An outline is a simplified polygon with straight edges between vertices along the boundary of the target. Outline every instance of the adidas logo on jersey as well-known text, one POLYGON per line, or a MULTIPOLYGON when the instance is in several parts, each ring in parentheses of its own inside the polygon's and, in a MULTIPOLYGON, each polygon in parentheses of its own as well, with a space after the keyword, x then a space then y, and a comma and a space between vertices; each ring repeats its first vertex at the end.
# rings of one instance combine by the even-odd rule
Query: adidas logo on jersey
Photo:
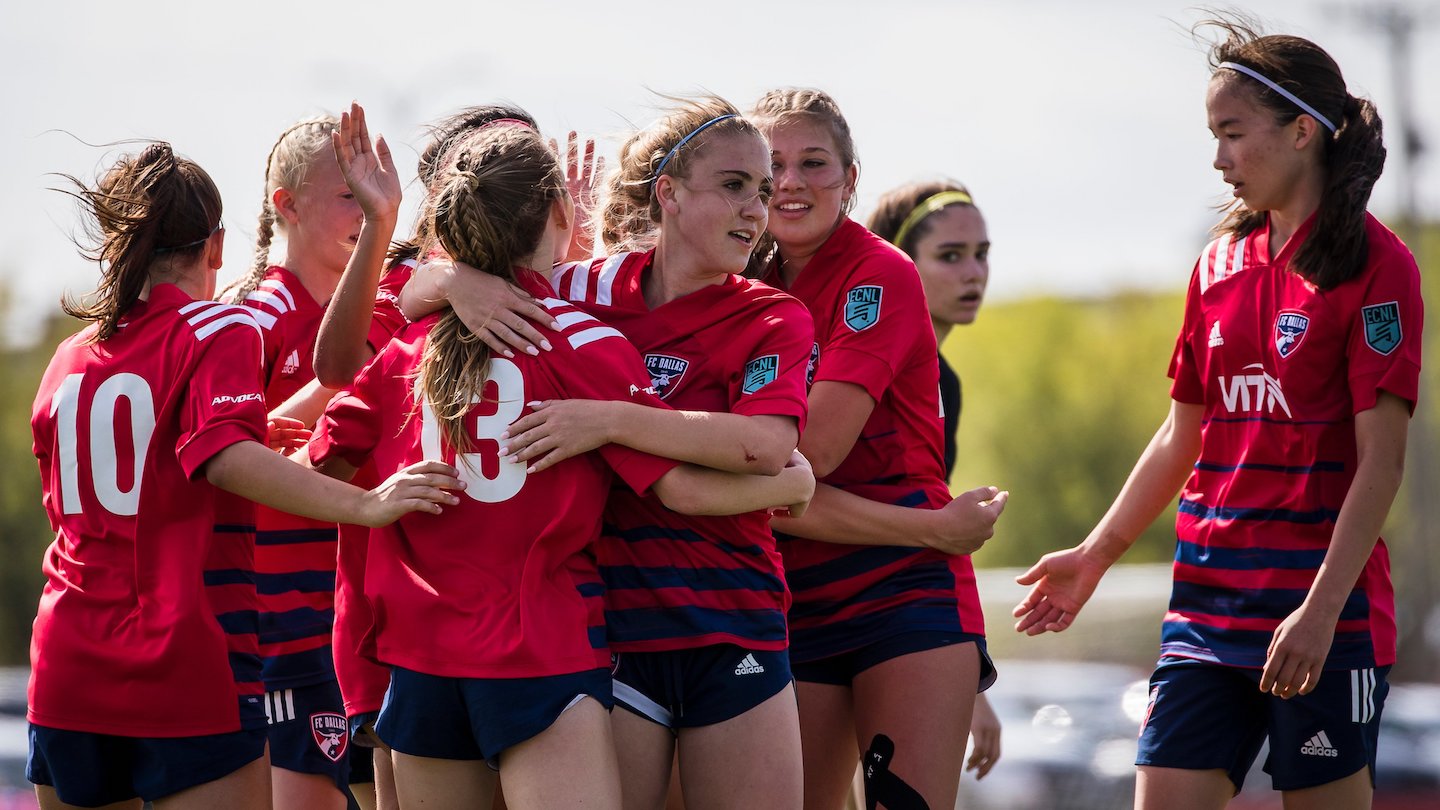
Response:
POLYGON ((1307 755, 1325 757, 1338 757, 1338 750, 1332 747, 1324 731, 1320 731, 1300 747, 1300 753, 1307 755))
POLYGON ((281 374, 287 376, 295 374, 299 369, 300 363, 300 359, 298 354, 298 350, 293 350, 286 359, 281 370, 281 374))
POLYGON ((764 667, 755 659, 753 654, 747 654, 737 666, 735 669, 735 675, 743 675, 756 674, 765 672, 764 667))
POLYGON ((1224 345, 1224 340, 1221 334, 1220 327, 1220 323, 1217 319, 1210 332, 1207 345, 1211 348, 1219 347, 1224 345))

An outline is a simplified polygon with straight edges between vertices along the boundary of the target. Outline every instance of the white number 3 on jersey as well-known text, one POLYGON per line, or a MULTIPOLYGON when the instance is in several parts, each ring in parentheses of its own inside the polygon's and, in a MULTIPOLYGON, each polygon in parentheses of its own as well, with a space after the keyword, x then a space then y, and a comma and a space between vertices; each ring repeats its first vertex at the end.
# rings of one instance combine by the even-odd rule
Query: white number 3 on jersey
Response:
MULTIPOLYGON (((526 467, 523 462, 511 461, 499 456, 500 434, 521 416, 525 400, 524 380, 517 366, 511 361, 501 358, 491 358, 488 378, 496 393, 495 414, 473 418, 472 452, 456 455, 455 465, 459 470, 459 476, 466 484, 465 494, 475 501, 494 503, 505 501, 519 493, 526 481, 526 467), (496 470, 494 477, 486 477, 486 468, 496 470)), ((438 421, 427 403, 422 403, 422 451, 426 459, 443 460, 438 421)), ((478 403, 480 398, 473 398, 471 403, 478 403)))

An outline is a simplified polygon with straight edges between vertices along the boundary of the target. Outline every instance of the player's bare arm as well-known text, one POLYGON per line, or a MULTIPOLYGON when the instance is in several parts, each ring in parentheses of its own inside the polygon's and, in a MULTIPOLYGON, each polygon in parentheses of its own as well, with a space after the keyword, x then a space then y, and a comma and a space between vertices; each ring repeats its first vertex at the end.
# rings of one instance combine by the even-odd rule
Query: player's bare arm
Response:
POLYGON ((550 342, 535 328, 536 324, 554 331, 561 330, 552 315, 521 289, 499 277, 476 271, 462 263, 455 263, 444 257, 431 257, 418 267, 412 279, 401 292, 399 305, 406 317, 413 321, 449 306, 453 308, 462 321, 491 351, 511 359, 516 351, 538 356, 539 350, 551 350, 550 342))
POLYGON ((1382 391, 1375 406, 1356 415, 1355 423, 1358 458, 1356 474, 1340 510, 1332 539, 1315 581, 1300 608, 1283 620, 1272 637, 1259 689, 1286 698, 1310 692, 1318 685, 1342 609, 1372 552, 1403 477, 1406 441, 1410 416, 1410 403, 1392 394, 1382 391))
POLYGON ((1032 635, 1066 630, 1091 596, 1101 577, 1123 554, 1172 501, 1190 473, 1200 448, 1201 405, 1172 401, 1170 413, 1141 456, 1117 498, 1086 540, 1076 547, 1045 555, 1016 580, 1019 584, 1034 586, 1026 597, 1014 610, 1017 631, 1032 635))
POLYGON ((532 412, 514 423, 501 438, 509 440, 501 450, 524 462, 531 462, 530 471, 535 473, 554 464, 607 443, 616 443, 647 453, 725 471, 774 476, 784 469, 799 438, 797 419, 788 416, 739 414, 699 411, 671 410, 618 401, 582 400, 554 400, 531 404, 532 412))

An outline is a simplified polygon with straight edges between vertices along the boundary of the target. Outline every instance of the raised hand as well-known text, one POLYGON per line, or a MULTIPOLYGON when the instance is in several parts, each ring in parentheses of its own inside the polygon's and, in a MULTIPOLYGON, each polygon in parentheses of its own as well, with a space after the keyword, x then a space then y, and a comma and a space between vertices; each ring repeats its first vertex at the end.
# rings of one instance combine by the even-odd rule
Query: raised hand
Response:
MULTIPOLYGON (((576 226, 572 232, 572 243, 566 257, 574 262, 589 258, 593 249, 593 231, 591 220, 598 194, 597 190, 604 172, 604 157, 595 157, 595 140, 586 138, 582 161, 580 154, 578 133, 571 131, 568 135, 564 162, 566 187, 575 205, 576 226)), ((550 139, 551 150, 558 155, 559 149, 555 139, 550 139)))
POLYGON ((363 108, 353 101, 350 110, 341 114, 340 128, 331 134, 336 157, 345 180, 366 218, 370 220, 396 216, 402 197, 401 185, 391 152, 383 137, 378 137, 372 145, 363 108))

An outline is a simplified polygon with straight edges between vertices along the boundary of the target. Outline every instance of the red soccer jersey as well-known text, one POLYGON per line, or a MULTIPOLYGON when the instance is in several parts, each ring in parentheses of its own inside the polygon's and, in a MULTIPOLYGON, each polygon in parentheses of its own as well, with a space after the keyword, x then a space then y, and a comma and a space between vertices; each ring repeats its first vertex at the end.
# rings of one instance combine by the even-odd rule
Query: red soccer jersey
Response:
MULTIPOLYGON (((265 687, 271 691, 320 683, 334 679, 331 643, 333 621, 337 540, 336 525, 256 506, 256 582, 261 602, 260 641, 265 687)), ((312 354, 325 307, 313 299, 296 276, 282 267, 271 266, 259 286, 242 303, 254 310, 264 332, 266 408, 273 410, 315 379, 312 354)))
MULTIPOLYGON (((919 277, 910 258, 847 218, 810 261, 788 291, 807 305, 814 320, 818 357, 814 380, 858 384, 875 400, 876 406, 849 455, 823 482, 867 498, 909 507, 939 508, 949 501, 943 461, 943 427, 936 342, 919 277)), ((790 614, 792 660, 807 662, 847 652, 897 633, 928 630, 982 634, 983 621, 970 557, 951 557, 927 550, 885 546, 860 547, 781 537, 780 547, 794 601, 790 614)), ((765 278, 778 287, 784 283, 773 265, 765 278)))
POLYGON ((524 465, 499 458, 499 435, 525 412, 527 402, 559 398, 617 399, 658 405, 633 348, 613 329, 557 300, 545 280, 528 271, 520 280, 565 326, 550 336, 554 351, 511 359, 491 357, 484 399, 466 417, 474 448, 460 460, 442 441, 428 406, 415 405, 414 379, 431 329, 441 316, 435 314, 407 328, 360 374, 350 395, 335 399, 318 424, 309 449, 317 464, 334 455, 358 466, 370 457, 382 473, 428 457, 454 462, 468 483, 460 505, 447 507, 443 515, 412 514, 371 535, 364 590, 375 615, 374 642, 379 661, 442 677, 493 678, 539 677, 608 666, 600 582, 590 547, 597 536, 612 469, 634 489, 644 491, 676 464, 613 445, 528 476, 524 465))
MULTIPOLYGON (((376 662, 373 646, 365 647, 367 634, 373 623, 373 612, 364 594, 365 571, 371 530, 367 527, 342 524, 338 528, 338 543, 332 652, 335 671, 347 715, 351 717, 380 710, 390 681, 390 669, 376 662)), ((372 351, 379 353, 409 322, 398 307, 398 295, 410 278, 416 265, 414 259, 395 263, 381 278, 374 304, 367 342, 372 351)), ((382 483, 371 461, 367 463, 350 483, 368 489, 382 483)))
POLYGON ((43 378, 33 407, 32 428, 47 512, 57 535, 44 558, 46 581, 32 635, 29 721, 45 727, 124 736, 175 737, 232 732, 255 720, 257 712, 239 710, 261 706, 257 684, 236 685, 244 665, 232 669, 230 653, 246 646, 233 638, 254 633, 253 586, 245 582, 246 555, 233 544, 212 545, 217 490, 204 479, 204 465, 230 444, 265 439, 265 415, 260 387, 260 337, 253 317, 241 308, 193 300, 172 284, 155 285, 148 300, 134 304, 115 335, 99 344, 87 343, 94 326, 62 342, 43 378))
MULTIPOLYGON (((1170 370, 1173 399, 1204 406, 1200 457, 1180 497, 1172 600, 1162 633, 1162 653, 1244 667, 1263 667, 1273 631, 1305 598, 1328 548, 1337 516, 1354 477, 1357 454, 1354 414, 1372 408, 1382 390, 1416 403, 1423 317, 1418 270, 1406 246, 1376 219, 1367 216, 1368 260, 1362 274, 1325 292, 1285 268, 1314 222, 1309 220, 1271 261, 1268 225, 1239 241, 1223 236, 1205 249, 1191 280, 1185 318, 1170 370)), ((1396 629, 1387 550, 1379 540, 1342 611, 1326 666, 1333 669, 1384 666, 1395 660, 1396 629)))
MULTIPOLYGON (((761 283, 733 277, 650 310, 643 299, 643 280, 652 267, 654 252, 625 254, 555 268, 556 290, 622 332, 642 353, 653 386, 669 406, 691 410, 794 417, 802 429, 806 408, 806 372, 814 344, 810 315, 797 300, 761 283)), ((731 643, 754 649, 785 649, 787 642, 785 615, 789 600, 783 568, 764 512, 718 517, 687 516, 669 510, 656 498, 616 487, 609 501, 598 558, 606 589, 606 619, 611 646, 620 651, 655 651, 731 643)))

